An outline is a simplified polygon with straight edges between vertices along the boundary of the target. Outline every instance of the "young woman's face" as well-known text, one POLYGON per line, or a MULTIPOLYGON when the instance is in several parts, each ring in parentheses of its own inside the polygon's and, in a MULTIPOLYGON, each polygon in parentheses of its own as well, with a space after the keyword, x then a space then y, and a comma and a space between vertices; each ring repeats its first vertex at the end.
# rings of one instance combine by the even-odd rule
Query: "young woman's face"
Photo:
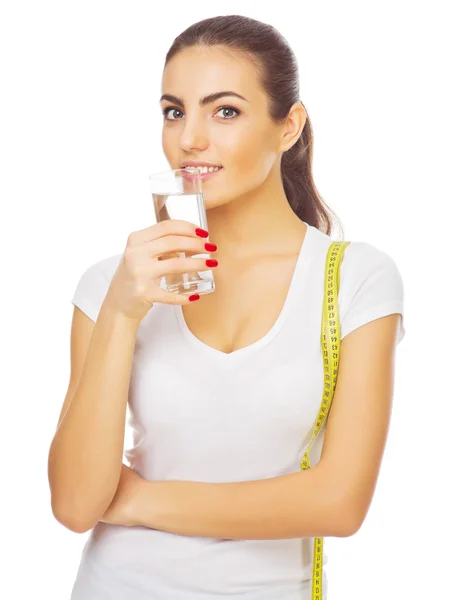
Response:
POLYGON ((260 186, 264 181, 278 157, 282 129, 270 121, 268 114, 268 100, 256 78, 255 66, 249 61, 216 48, 186 48, 170 60, 164 71, 162 81, 162 95, 171 95, 179 100, 162 98, 160 107, 167 112, 163 120, 162 143, 164 153, 172 169, 179 169, 183 161, 195 160, 204 161, 223 167, 219 172, 202 184, 206 205, 210 208, 224 204, 260 186), (200 100, 204 97, 224 90, 242 95, 244 99, 228 95, 200 106, 200 100))

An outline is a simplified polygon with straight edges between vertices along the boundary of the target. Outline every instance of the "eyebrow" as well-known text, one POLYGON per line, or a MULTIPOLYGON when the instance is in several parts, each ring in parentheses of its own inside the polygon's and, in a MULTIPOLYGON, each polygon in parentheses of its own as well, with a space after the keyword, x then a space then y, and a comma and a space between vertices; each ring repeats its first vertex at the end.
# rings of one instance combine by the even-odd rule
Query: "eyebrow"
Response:
MULTIPOLYGON (((204 106, 217 100, 225 96, 232 96, 237 97, 247 102, 249 101, 241 95, 233 91, 223 91, 219 92, 216 92, 200 98, 199 103, 200 106, 204 106)), ((169 94, 163 94, 159 101, 167 100, 176 104, 184 108, 184 102, 179 98, 173 95, 169 94)))

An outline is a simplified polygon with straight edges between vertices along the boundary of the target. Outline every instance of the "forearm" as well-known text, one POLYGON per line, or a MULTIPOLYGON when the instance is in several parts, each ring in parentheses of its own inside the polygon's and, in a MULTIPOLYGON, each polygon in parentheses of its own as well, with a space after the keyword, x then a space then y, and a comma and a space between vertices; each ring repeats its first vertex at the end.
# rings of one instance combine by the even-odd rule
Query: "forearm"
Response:
POLYGON ((137 524, 159 530, 182 535, 229 539, 283 539, 308 537, 341 536, 348 535, 349 528, 344 516, 343 503, 337 492, 333 492, 321 469, 311 468, 310 470, 263 480, 232 483, 205 483, 185 481, 170 481, 144 482, 139 497, 137 512, 137 524))
POLYGON ((87 527, 97 521, 113 499, 121 472, 127 400, 136 335, 136 325, 114 313, 105 305, 101 309, 93 331, 81 376, 75 393, 53 439, 49 452, 48 473, 54 514, 68 527, 87 527))

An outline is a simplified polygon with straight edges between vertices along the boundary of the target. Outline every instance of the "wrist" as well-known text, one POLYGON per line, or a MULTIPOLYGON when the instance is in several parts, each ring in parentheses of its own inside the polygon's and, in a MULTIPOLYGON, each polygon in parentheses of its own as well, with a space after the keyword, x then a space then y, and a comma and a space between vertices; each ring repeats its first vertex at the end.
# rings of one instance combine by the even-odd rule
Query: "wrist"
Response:
POLYGON ((98 320, 102 318, 103 320, 107 321, 112 325, 121 328, 127 329, 132 331, 136 333, 140 324, 140 320, 128 317, 111 305, 106 298, 106 300, 103 303, 100 310, 98 320))
POLYGON ((150 487, 153 483, 142 478, 137 484, 130 502, 131 521, 137 526, 152 528, 155 526, 155 520, 153 516, 151 496, 152 492, 150 487))

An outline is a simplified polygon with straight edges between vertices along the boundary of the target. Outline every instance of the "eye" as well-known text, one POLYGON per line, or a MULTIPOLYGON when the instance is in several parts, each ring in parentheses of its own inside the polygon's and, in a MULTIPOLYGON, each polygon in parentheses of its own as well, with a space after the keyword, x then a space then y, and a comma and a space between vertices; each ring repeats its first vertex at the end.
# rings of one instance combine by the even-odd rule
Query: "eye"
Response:
POLYGON ((177 108, 171 107, 167 107, 162 111, 163 117, 164 115, 165 120, 178 120, 176 119, 168 119, 168 113, 171 111, 173 111, 181 113, 177 108))
MULTIPOLYGON (((162 113, 164 117, 164 119, 168 121, 178 120, 180 119, 174 118, 168 118, 168 116, 171 111, 175 111, 175 113, 184 114, 180 110, 175 107, 168 107, 164 109, 163 109, 162 113)), ((225 106, 220 108, 217 112, 226 111, 231 111, 235 112, 238 116, 240 113, 240 111, 231 106, 225 106)), ((230 119, 232 118, 228 117, 226 118, 221 119, 223 120, 232 120, 230 119)))
MULTIPOLYGON (((240 114, 240 111, 230 106, 228 106, 220 108, 218 112, 225 111, 232 111, 238 114, 240 114)), ((231 119, 227 119, 225 120, 229 120, 231 119)))

